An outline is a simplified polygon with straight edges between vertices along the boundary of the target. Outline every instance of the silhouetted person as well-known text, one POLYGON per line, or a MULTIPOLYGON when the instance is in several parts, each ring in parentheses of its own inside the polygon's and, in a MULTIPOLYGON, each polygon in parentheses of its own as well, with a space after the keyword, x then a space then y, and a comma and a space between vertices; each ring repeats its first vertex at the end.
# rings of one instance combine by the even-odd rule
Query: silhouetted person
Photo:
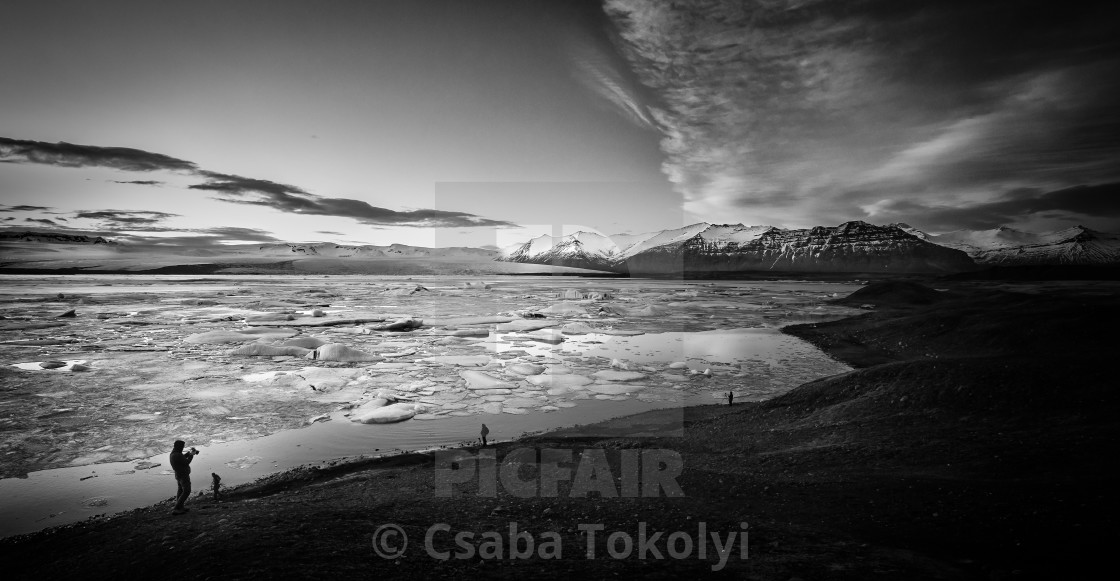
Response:
POLYGON ((193 448, 184 454, 185 441, 177 440, 169 457, 170 464, 174 472, 178 487, 175 506, 171 514, 181 514, 190 510, 183 506, 191 493, 190 464, 194 457, 199 452, 193 448))
POLYGON ((728 405, 731 406, 733 405, 734 395, 732 391, 728 391, 728 405))
POLYGON ((216 503, 220 500, 219 495, 219 491, 221 478, 217 473, 212 473, 212 484, 213 498, 216 503))
POLYGON ((487 444, 487 437, 489 433, 489 430, 485 424, 482 424, 481 433, 482 446, 485 447, 487 444))

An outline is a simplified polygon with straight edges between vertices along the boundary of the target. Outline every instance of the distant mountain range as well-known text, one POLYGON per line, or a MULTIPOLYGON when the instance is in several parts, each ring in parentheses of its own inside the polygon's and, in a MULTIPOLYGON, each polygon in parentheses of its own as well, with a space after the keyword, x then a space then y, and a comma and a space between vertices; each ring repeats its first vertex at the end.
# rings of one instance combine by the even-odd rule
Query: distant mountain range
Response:
MULTIPOLYGON (((183 256, 238 256, 263 262, 280 258, 340 265, 354 261, 412 260, 418 263, 515 263, 643 275, 749 272, 832 273, 958 273, 994 266, 1049 266, 1120 267, 1120 234, 1101 233, 1081 226, 1037 235, 1005 227, 979 231, 956 231, 933 236, 902 223, 879 226, 853 220, 836 226, 803 229, 700 223, 672 230, 608 236, 583 231, 560 238, 544 235, 499 251, 468 247, 430 248, 395 244, 384 246, 323 243, 275 243, 175 249, 162 248, 152 251, 183 256)), ((0 231, 0 244, 30 246, 62 244, 128 250, 127 246, 102 237, 51 233, 0 231)), ((14 256, 12 246, 5 254, 14 256)))
POLYGON ((275 243, 256 246, 261 256, 269 256, 292 257, 293 255, 302 257, 357 258, 466 258, 474 259, 496 257, 497 251, 468 247, 451 247, 433 248, 394 244, 387 246, 361 245, 340 245, 332 243, 312 243, 308 244, 292 243, 275 243))
POLYGON ((117 242, 98 236, 74 235, 55 233, 47 233, 27 231, 20 232, 12 231, 0 231, 0 242, 10 241, 15 242, 38 242, 64 244, 94 244, 117 245, 117 242))
POLYGON ((767 226, 695 224, 684 228, 644 234, 607 237, 585 232, 557 238, 543 236, 503 250, 500 260, 575 266, 641 275, 699 272, 774 271, 787 272, 892 272, 947 273, 975 269, 976 265, 965 252, 928 242, 895 226, 877 226, 853 220, 834 227, 816 227, 809 229, 783 229, 767 226))
POLYGON ((930 235, 903 224, 894 224, 899 228, 922 239, 939 245, 964 251, 978 264, 986 266, 1072 265, 1081 266, 1120 266, 1120 234, 1103 233, 1081 226, 1040 234, 1025 232, 1006 227, 977 231, 957 231, 936 235, 930 235))

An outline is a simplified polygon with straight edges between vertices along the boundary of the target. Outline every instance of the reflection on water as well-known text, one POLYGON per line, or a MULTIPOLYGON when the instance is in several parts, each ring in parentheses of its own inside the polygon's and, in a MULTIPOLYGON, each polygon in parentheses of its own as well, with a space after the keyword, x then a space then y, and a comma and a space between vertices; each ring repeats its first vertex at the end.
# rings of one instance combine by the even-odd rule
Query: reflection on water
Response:
MULTIPOLYGON (((385 425, 352 423, 338 413, 332 415, 332 420, 296 430, 287 430, 258 439, 213 445, 201 448, 202 453, 192 463, 192 483, 195 491, 209 491, 210 472, 219 473, 224 485, 232 486, 249 482, 266 475, 310 463, 318 464, 328 459, 360 455, 376 455, 472 442, 477 438, 481 423, 486 422, 491 431, 488 439, 495 442, 517 438, 526 433, 603 420, 666 406, 634 399, 626 401, 589 401, 578 407, 542 414, 459 417, 385 425)), ((112 513, 153 504, 173 497, 176 485, 165 453, 151 458, 130 462, 98 464, 33 472, 26 479, 0 479, 0 537, 30 532, 50 526, 79 521, 94 515, 112 513), (134 469, 142 462, 159 463, 157 467, 144 470, 134 469)))
POLYGON ((654 363, 687 362, 692 369, 703 369, 705 363, 737 364, 744 361, 765 361, 773 363, 788 358, 819 356, 819 351, 803 341, 780 333, 776 328, 758 328, 754 329, 724 329, 701 332, 677 332, 655 333, 633 336, 614 336, 595 333, 568 337, 560 345, 534 344, 520 344, 515 347, 500 345, 498 351, 514 348, 522 349, 533 355, 560 358, 572 356, 615 358, 646 364, 654 363))

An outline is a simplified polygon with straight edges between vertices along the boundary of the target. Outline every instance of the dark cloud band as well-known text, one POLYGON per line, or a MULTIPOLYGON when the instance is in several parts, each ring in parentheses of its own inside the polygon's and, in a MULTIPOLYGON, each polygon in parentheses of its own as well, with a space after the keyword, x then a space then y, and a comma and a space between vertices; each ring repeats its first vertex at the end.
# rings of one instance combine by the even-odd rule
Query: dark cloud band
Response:
POLYGON ((233 197, 217 198, 227 202, 268 207, 284 212, 300 214, 345 217, 370 225, 392 225, 428 227, 517 227, 512 223, 482 218, 468 213, 427 209, 408 211, 396 211, 371 205, 364 201, 346 198, 330 198, 316 196, 294 186, 234 175, 204 171, 198 173, 210 179, 205 183, 190 185, 190 189, 213 191, 233 197))
POLYGON ((181 170, 189 171, 197 169, 195 164, 168 156, 136 149, 117 147, 106 147, 72 144, 64 142, 51 143, 0 137, 0 161, 19 163, 31 163, 70 167, 106 167, 129 171, 181 170))
MULTIPOLYGON (((12 163, 33 163, 67 167, 99 166, 129 171, 152 171, 156 170, 187 171, 206 180, 202 183, 190 185, 189 189, 218 192, 226 196, 215 198, 224 202, 268 207, 283 212, 349 218, 371 226, 439 227, 517 227, 513 223, 480 217, 469 213, 430 209, 399 211, 373 206, 361 200, 317 196, 295 186, 264 180, 200 169, 194 163, 155 153, 130 148, 106 147, 20 140, 0 137, 0 161, 12 163)), ((154 212, 101 211, 81 213, 76 217, 105 220, 119 226, 153 224, 173 215, 154 212)), ((116 182, 141 185, 157 185, 162 183, 153 179, 116 182)), ((0 211, 11 211, 45 209, 32 206, 15 206, 0 211)))

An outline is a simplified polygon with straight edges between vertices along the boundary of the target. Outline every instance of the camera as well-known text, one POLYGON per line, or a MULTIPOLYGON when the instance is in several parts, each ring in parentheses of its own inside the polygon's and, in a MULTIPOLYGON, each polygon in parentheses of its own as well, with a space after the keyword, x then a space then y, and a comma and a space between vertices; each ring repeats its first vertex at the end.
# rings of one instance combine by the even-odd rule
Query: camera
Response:
POLYGON ((196 448, 192 447, 190 449, 190 453, 193 455, 199 455, 200 453, 196 448))

